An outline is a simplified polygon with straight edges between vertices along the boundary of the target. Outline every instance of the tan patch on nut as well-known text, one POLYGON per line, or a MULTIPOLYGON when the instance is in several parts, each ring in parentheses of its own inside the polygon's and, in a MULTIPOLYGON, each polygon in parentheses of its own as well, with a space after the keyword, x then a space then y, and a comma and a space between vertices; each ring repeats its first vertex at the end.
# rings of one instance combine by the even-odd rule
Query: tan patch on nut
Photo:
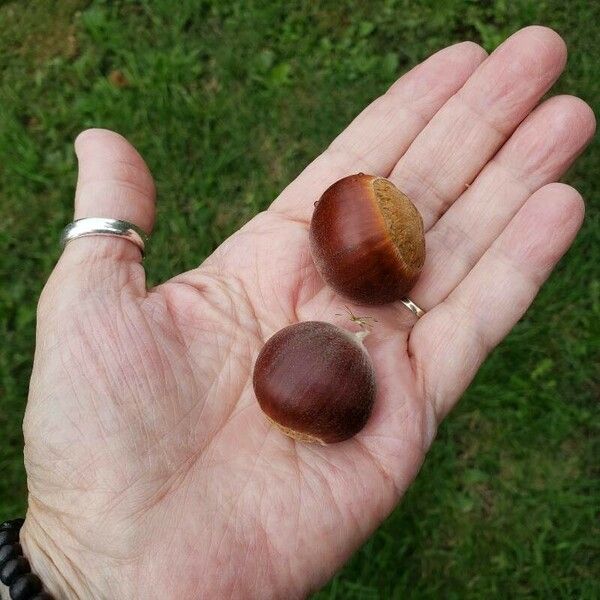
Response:
POLYGON ((373 187, 378 205, 387 229, 403 263, 411 270, 419 270, 423 266, 425 258, 425 246, 423 222, 419 212, 410 199, 388 180, 384 178, 376 178, 373 182, 373 187))
POLYGON ((315 436, 293 430, 278 423, 269 416, 265 414, 266 419, 275 426, 287 436, 297 441, 305 443, 316 443, 324 446, 326 443, 321 439, 315 436))

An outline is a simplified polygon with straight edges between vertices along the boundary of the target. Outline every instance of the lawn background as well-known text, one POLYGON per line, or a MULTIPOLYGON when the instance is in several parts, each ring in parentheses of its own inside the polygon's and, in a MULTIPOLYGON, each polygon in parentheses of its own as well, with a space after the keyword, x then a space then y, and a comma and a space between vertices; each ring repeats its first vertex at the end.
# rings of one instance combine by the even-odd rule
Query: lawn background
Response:
MULTIPOLYGON (((151 283, 196 265, 229 234, 270 203, 284 185, 302 169, 366 103, 384 91, 398 75, 439 48, 467 38, 491 49, 519 27, 536 22, 557 28, 569 44, 570 60, 555 91, 580 95, 597 110, 600 96, 600 4, 585 0, 408 2, 398 0, 277 2, 200 0, 106 1, 51 0, 0 2, 0 519, 24 513, 26 493, 20 427, 33 355, 36 299, 58 253, 57 234, 70 219, 76 168, 71 141, 86 126, 112 127, 130 139, 146 159, 158 182, 158 223, 146 264, 151 283)), ((600 226, 597 203, 600 148, 594 143, 565 179, 585 196, 589 208, 582 233, 526 316, 488 360, 458 408, 443 426, 419 477, 400 506, 317 598, 600 598, 599 456, 600 226)))

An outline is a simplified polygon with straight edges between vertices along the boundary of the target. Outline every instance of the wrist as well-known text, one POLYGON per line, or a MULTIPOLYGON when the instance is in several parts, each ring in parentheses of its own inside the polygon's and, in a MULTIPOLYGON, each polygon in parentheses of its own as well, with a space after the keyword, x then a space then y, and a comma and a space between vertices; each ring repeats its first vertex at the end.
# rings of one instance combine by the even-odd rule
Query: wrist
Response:
POLYGON ((119 559, 85 545, 72 529, 65 525, 60 518, 51 511, 44 510, 30 495, 27 515, 21 531, 21 544, 24 556, 28 559, 32 572, 36 573, 42 581, 46 590, 57 600, 113 600, 117 598, 133 598, 130 567, 127 560, 119 559))
POLYGON ((75 565, 71 562, 60 548, 51 534, 42 528, 29 511, 24 524, 21 530, 20 541, 23 553, 29 562, 31 569, 42 581, 45 589, 57 600, 76 600, 93 597, 90 593, 75 565))
POLYGON ((31 565, 23 551, 21 533, 24 522, 23 517, 4 521, 0 525, 0 583, 0 598, 12 600, 54 600, 37 574, 31 571, 31 565))

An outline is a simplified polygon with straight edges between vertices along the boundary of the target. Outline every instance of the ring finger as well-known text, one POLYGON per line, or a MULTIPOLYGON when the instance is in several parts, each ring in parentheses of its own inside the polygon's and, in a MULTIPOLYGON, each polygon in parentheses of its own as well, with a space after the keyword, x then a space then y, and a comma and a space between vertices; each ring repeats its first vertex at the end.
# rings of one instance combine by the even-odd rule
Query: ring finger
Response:
POLYGON ((423 310, 429 310, 444 300, 463 279, 500 234, 532 193, 547 184, 558 180, 589 142, 595 130, 595 120, 591 108, 577 97, 559 96, 546 101, 523 122, 494 158, 488 163, 473 183, 427 233, 427 256, 421 277, 409 295, 423 310))

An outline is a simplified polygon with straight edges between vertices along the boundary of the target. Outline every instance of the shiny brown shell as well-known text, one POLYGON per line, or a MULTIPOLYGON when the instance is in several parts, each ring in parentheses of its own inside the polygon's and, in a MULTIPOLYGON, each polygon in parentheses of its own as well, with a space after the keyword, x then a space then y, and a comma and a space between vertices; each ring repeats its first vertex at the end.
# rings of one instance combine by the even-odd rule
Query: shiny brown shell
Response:
POLYGON ((405 296, 417 281, 425 260, 425 242, 422 218, 410 199, 385 178, 360 173, 340 179, 326 190, 316 204, 310 227, 310 247, 315 265, 324 280, 339 294, 359 304, 383 304, 398 300, 405 296))
POLYGON ((263 411, 284 433, 300 441, 326 443, 338 442, 350 438, 363 428, 369 418, 375 398, 376 388, 374 370, 369 356, 362 343, 352 334, 329 323, 314 321, 293 324, 279 331, 268 340, 262 349, 255 364, 253 382, 256 397, 263 411))

